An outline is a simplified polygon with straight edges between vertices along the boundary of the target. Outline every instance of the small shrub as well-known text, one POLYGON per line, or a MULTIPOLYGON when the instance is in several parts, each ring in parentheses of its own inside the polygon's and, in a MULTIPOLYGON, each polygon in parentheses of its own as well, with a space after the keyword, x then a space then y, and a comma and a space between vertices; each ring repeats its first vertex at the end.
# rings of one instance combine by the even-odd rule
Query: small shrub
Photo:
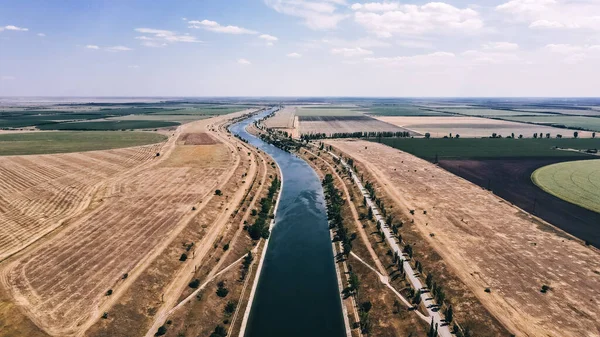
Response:
POLYGON ((200 283, 201 282, 197 279, 195 279, 188 284, 188 285, 190 288, 197 289, 199 287, 200 283))
POLYGON ((491 289, 489 288, 485 288, 484 292, 485 291, 487 293, 491 293, 491 289))
POLYGON ((409 211, 411 215, 414 215, 415 214, 415 210, 411 210, 409 211))
POLYGON ((182 253, 179 259, 179 261, 183 261, 182 262, 186 261, 188 257, 187 254, 183 253, 182 253))
POLYGON ((123 274, 122 279, 124 280, 128 278, 128 273, 124 273, 126 274, 123 274))
POLYGON ((215 191, 215 195, 220 196, 222 195, 222 191, 218 189, 216 190, 215 191))
POLYGON ((545 293, 550 290, 550 287, 547 285, 542 285, 541 290, 539 290, 543 293, 545 293))
POLYGON ((229 301, 226 305, 224 311, 228 314, 232 314, 235 310, 237 306, 236 302, 232 301, 229 301))
POLYGON ((113 291, 114 290, 110 289, 106 292, 106 296, 108 296, 112 295, 113 291))
POLYGON ((106 312, 104 312, 102 316, 102 319, 107 319, 108 317, 108 313, 106 312))
POLYGON ((162 336, 166 334, 167 333, 167 329, 164 325, 160 327, 159 327, 156 333, 155 332, 155 336, 162 336))
POLYGON ((223 250, 226 251, 229 249, 229 243, 228 243, 223 246, 223 250))

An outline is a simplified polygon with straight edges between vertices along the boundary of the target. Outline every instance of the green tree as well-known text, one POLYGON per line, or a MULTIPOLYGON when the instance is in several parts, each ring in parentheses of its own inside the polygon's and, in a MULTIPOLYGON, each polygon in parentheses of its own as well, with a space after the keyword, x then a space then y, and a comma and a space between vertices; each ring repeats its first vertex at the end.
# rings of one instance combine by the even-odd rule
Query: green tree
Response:
POLYGON ((446 311, 445 316, 446 322, 451 323, 453 319, 453 309, 451 304, 446 311))

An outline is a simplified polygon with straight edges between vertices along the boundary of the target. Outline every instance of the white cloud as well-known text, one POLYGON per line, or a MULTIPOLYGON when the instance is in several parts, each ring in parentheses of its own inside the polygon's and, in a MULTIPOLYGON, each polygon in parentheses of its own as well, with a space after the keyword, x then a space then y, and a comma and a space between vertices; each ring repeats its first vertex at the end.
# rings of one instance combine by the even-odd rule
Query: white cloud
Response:
POLYGON ((88 49, 99 50, 100 48, 99 46, 95 45, 86 45, 85 48, 88 49))
POLYGON ((263 34, 258 37, 267 41, 273 42, 278 41, 278 38, 274 36, 266 34, 263 34))
POLYGON ((146 34, 141 36, 134 38, 142 41, 142 45, 149 47, 163 47, 173 43, 199 43, 203 42, 199 40, 194 36, 187 34, 182 35, 172 31, 149 28, 136 28, 135 31, 139 33, 146 34))
POLYGON ((397 46, 398 45, 405 48, 418 49, 434 49, 434 45, 430 42, 426 41, 412 40, 401 40, 397 42, 397 46))
POLYGON ((455 59, 455 54, 447 52, 436 52, 434 53, 409 56, 386 57, 382 57, 374 58, 376 57, 365 58, 365 61, 368 63, 387 66, 423 66, 442 65, 446 65, 448 61, 455 59))
POLYGON ((18 31, 27 31, 30 29, 26 28, 19 27, 12 25, 6 25, 8 26, 0 27, 0 32, 1 30, 18 31))
POLYGON ((337 10, 339 6, 347 4, 345 0, 322 0, 318 1, 296 0, 265 0, 265 4, 280 13, 300 18, 302 19, 304 24, 310 28, 316 30, 327 30, 336 28, 339 23, 347 17, 347 15, 338 13, 337 10))
POLYGON ((371 32, 381 37, 390 37, 394 35, 417 35, 431 33, 450 33, 454 32, 471 33, 479 30, 484 26, 478 12, 470 8, 461 9, 442 2, 431 2, 421 6, 409 4, 389 3, 372 3, 359 6, 353 6, 355 11, 354 20, 371 32))
POLYGON ((266 45, 269 46, 273 46, 276 41, 278 41, 278 38, 274 36, 266 34, 263 34, 259 36, 259 38, 266 41, 266 45))
POLYGON ((128 68, 133 69, 137 69, 141 67, 138 65, 129 65, 128 68))
POLYGON ((565 28, 564 24, 561 23, 556 21, 540 20, 536 20, 529 25, 529 28, 550 29, 561 28, 565 28))
POLYGON ((243 58, 241 58, 237 60, 237 63, 241 65, 249 65, 252 63, 248 60, 243 58))
POLYGON ((15 80, 16 78, 17 77, 6 75, 2 75, 4 76, 0 76, 0 80, 6 81, 15 80))
POLYGON ((214 21, 206 20, 200 21, 188 21, 189 28, 204 29, 214 32, 230 34, 258 34, 258 32, 236 26, 227 25, 229 26, 223 26, 218 23, 214 21))
POLYGON ((106 48, 107 51, 116 52, 129 51, 134 50, 130 48, 125 46, 111 46, 106 48))
POLYGON ((503 51, 512 51, 517 50, 519 49, 519 45, 515 43, 507 42, 491 42, 483 45, 482 47, 484 50, 503 51))
POLYGON ((514 21, 528 23, 530 28, 535 29, 573 29, 600 30, 600 2, 596 1, 537 0, 512 0, 496 7, 496 11, 506 14, 509 21, 514 21))
POLYGON ((351 9, 357 11, 362 10, 372 12, 384 12, 396 10, 400 9, 400 3, 384 3, 370 2, 372 3, 359 4, 361 3, 356 3, 351 6, 351 9))
POLYGON ((325 38, 320 41, 327 45, 335 47, 344 47, 351 46, 364 48, 368 48, 389 47, 393 45, 388 42, 373 38, 369 37, 364 38, 360 38, 355 40, 348 40, 336 38, 325 38))
POLYGON ((331 53, 335 55, 341 55, 344 57, 351 57, 362 56, 371 55, 374 53, 370 50, 361 48, 362 47, 355 47, 351 48, 337 48, 331 49, 331 53))
POLYGON ((42 37, 46 37, 46 34, 44 33, 38 33, 37 36, 42 37))
POLYGON ((286 56, 290 58, 301 58, 302 56, 302 55, 296 52, 293 52, 286 55, 286 56))
POLYGON ((565 54, 569 54, 577 52, 584 50, 584 47, 567 44, 549 44, 545 46, 545 50, 546 49, 554 53, 565 54))
POLYGON ((521 58, 517 55, 512 53, 506 53, 507 50, 500 49, 495 51, 489 49, 485 51, 470 50, 466 51, 461 54, 464 58, 464 62, 465 61, 469 64, 500 64, 515 63, 522 62, 521 58))

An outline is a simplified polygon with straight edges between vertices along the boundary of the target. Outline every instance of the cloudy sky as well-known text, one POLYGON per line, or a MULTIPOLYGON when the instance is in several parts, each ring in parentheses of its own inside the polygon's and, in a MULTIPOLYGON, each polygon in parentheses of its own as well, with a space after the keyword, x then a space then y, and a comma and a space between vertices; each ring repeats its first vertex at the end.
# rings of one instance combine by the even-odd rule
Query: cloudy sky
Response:
POLYGON ((400 1, 367 2, 347 0, 195 0, 191 1, 91 0, 0 0, 0 96, 369 96, 600 96, 600 0, 448 0, 444 2, 400 1))

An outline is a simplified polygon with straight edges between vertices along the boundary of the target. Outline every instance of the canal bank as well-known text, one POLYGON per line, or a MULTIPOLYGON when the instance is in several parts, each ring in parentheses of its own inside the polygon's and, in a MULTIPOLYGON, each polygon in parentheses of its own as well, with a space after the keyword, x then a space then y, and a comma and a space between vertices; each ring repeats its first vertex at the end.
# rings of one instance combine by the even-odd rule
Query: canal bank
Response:
POLYGON ((276 210, 275 222, 261 264, 249 316, 244 320, 247 324, 243 333, 244 337, 295 336, 308 336, 338 337, 347 336, 343 317, 327 219, 326 207, 320 180, 314 171, 304 160, 264 142, 246 131, 247 126, 271 112, 267 111, 231 126, 230 131, 271 156, 280 168, 282 180, 279 203, 276 210))

